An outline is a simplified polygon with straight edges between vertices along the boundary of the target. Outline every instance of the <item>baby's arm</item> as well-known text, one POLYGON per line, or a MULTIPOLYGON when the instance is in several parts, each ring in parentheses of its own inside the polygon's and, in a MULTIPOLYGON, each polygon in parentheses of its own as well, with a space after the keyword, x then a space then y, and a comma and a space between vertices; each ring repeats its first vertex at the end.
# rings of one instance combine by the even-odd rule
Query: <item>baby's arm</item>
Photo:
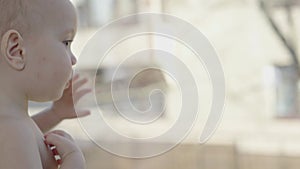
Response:
POLYGON ((62 97, 58 100, 54 102, 53 103, 51 107, 33 116, 32 118, 39 127, 43 133, 47 132, 48 131, 59 123, 63 120, 65 119, 69 119, 86 116, 90 114, 90 110, 77 110, 75 111, 74 107, 77 103, 82 97, 92 91, 89 89, 85 88, 81 89, 81 87, 87 82, 87 78, 81 78, 77 73, 72 79, 72 81, 70 81, 70 86, 66 89, 65 89, 62 97))
POLYGON ((45 139, 46 144, 56 146, 56 149, 61 158, 61 164, 60 169, 85 169, 85 160, 83 155, 80 149, 75 143, 73 139, 70 135, 65 132, 60 130, 56 130, 46 134, 45 139))
POLYGON ((54 127, 62 121, 64 119, 59 118, 55 113, 52 108, 48 108, 33 116, 32 117, 32 118, 38 126, 43 133, 47 132, 48 131, 52 128, 54 127))

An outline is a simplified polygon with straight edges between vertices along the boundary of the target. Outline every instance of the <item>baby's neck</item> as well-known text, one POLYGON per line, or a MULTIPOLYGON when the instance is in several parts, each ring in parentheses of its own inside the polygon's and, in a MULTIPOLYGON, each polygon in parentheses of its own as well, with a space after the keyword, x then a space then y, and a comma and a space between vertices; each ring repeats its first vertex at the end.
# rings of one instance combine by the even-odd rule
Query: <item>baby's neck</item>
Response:
POLYGON ((17 118, 27 118, 29 117, 28 112, 28 101, 26 97, 27 96, 23 96, 15 90, 11 90, 7 89, 6 90, 2 90, 0 94, 0 116, 10 117, 17 118))

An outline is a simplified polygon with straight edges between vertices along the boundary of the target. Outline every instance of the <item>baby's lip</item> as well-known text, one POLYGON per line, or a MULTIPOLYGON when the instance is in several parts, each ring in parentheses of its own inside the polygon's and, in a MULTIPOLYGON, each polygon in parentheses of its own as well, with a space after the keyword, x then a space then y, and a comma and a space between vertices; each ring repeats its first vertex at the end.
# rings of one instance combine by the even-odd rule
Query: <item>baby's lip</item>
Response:
POLYGON ((74 72, 72 71, 71 75, 70 75, 69 79, 66 84, 65 89, 69 88, 73 77, 74 72))
POLYGON ((66 89, 70 87, 70 80, 66 83, 65 88, 66 89))
POLYGON ((71 81, 74 75, 74 73, 72 72, 69 78, 69 81, 71 81))

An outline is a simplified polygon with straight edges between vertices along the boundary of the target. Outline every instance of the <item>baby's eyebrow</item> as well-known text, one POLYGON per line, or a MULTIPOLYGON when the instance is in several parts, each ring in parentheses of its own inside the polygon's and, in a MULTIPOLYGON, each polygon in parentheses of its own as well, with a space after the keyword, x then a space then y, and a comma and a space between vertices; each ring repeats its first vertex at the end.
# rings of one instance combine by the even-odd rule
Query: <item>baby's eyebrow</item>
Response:
POLYGON ((71 28, 72 29, 68 29, 64 32, 65 36, 67 34, 72 36, 73 38, 75 35, 75 29, 71 28))

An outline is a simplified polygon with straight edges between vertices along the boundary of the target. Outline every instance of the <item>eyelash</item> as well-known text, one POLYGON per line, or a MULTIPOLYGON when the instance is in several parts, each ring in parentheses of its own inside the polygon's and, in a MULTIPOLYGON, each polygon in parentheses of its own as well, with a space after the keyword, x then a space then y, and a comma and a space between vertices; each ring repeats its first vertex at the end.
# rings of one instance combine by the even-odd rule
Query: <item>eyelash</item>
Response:
POLYGON ((70 46, 72 45, 70 44, 74 41, 72 40, 65 40, 67 41, 63 41, 63 42, 67 47, 70 46))

